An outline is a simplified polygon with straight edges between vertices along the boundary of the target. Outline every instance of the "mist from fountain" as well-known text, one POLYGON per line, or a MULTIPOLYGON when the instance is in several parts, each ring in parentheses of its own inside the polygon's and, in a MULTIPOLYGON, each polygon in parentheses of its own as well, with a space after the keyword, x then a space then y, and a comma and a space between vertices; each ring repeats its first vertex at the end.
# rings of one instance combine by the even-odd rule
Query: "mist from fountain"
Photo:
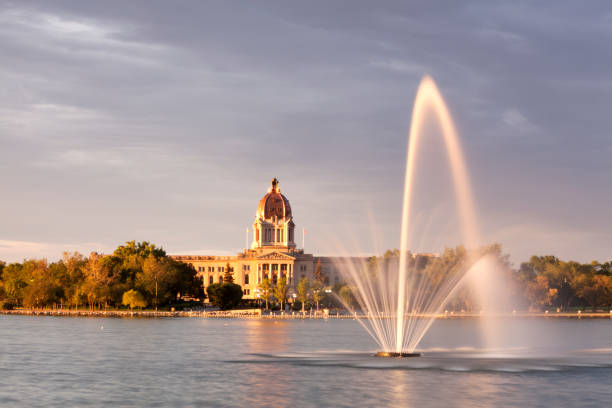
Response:
POLYGON ((457 198, 462 237, 467 249, 474 249, 480 242, 470 183, 457 132, 448 109, 433 79, 426 75, 419 85, 415 99, 409 135, 404 189, 399 260, 385 260, 382 265, 368 265, 362 262, 349 262, 339 266, 354 289, 355 301, 368 318, 358 320, 385 352, 413 353, 419 343, 429 328, 472 267, 478 266, 478 251, 469 250, 463 262, 458 265, 451 265, 441 274, 419 267, 419 258, 410 254, 410 236, 417 155, 423 138, 429 134, 423 130, 428 114, 433 114, 441 128, 445 147, 450 165, 455 194, 457 198))

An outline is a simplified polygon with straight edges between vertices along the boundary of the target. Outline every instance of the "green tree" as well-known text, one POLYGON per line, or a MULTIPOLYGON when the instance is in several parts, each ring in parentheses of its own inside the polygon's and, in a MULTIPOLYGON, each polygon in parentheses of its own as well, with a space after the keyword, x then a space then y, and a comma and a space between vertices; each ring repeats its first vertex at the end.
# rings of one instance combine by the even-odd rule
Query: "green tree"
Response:
POLYGON ((287 283, 287 279, 285 277, 281 277, 278 281, 274 289, 274 295, 276 299, 280 302, 281 311, 284 310, 284 306, 288 296, 289 287, 287 283))
POLYGON ((208 298, 212 304, 218 307, 222 310, 226 310, 234 308, 240 303, 243 294, 242 289, 239 285, 232 283, 215 283, 208 286, 207 289, 208 298))
POLYGON ((302 312, 305 312, 305 306, 308 301, 309 301, 310 297, 310 282, 308 278, 302 278, 298 284, 297 289, 297 296, 298 300, 302 303, 302 312))
POLYGON ((269 309, 269 303, 270 299, 273 294, 274 288, 270 280, 266 277, 259 283, 258 288, 261 297, 265 302, 265 306, 266 310, 269 309))
POLYGON ((228 262, 225 269, 223 278, 223 282, 226 283, 234 283, 233 273, 233 269, 228 262))
POLYGON ((7 299, 9 299, 15 304, 22 304, 23 298, 23 293, 28 284, 31 280, 31 271, 26 266, 27 263, 32 261, 24 261, 24 264, 16 263, 12 263, 3 268, 3 279, 5 292, 7 299))
POLYGON ((320 303, 323 299, 325 294, 324 290, 324 286, 321 280, 313 280, 311 289, 313 301, 315 302, 317 312, 319 309, 319 305, 320 303))
POLYGON ((150 257, 158 259, 167 258, 166 252, 162 248, 158 248, 157 246, 146 241, 139 242, 133 241, 129 241, 124 245, 118 246, 112 255, 113 260, 120 276, 121 281, 131 284, 135 282, 137 274, 142 271, 145 260, 150 257))
POLYGON ((205 299, 204 287, 202 278, 191 264, 178 261, 170 260, 170 262, 174 271, 174 281, 171 286, 172 296, 187 296, 198 299, 205 299))
POLYGON ((124 292, 122 296, 122 304, 125 306, 129 306, 131 311, 135 307, 143 308, 147 306, 147 302, 144 297, 141 293, 135 290, 131 289, 131 290, 124 292))
POLYGON ((342 301, 346 307, 350 309, 354 308, 357 304, 357 302, 353 293, 353 292, 349 286, 346 285, 341 288, 339 292, 339 296, 342 301))

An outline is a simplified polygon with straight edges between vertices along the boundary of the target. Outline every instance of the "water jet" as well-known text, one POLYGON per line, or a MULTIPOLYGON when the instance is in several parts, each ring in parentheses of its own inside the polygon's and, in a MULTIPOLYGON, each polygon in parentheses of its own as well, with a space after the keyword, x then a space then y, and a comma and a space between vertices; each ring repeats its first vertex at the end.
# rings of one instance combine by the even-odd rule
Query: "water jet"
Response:
MULTIPOLYGON (((449 111, 433 79, 426 74, 419 85, 415 99, 408 139, 399 255, 394 262, 384 262, 383 266, 351 263, 338 265, 346 281, 350 283, 355 300, 365 317, 354 317, 378 344, 383 351, 376 353, 377 357, 412 357, 420 355, 414 351, 423 337, 459 286, 463 279, 478 262, 480 256, 471 251, 480 243, 470 182, 458 135, 449 111), (426 133, 424 129, 425 118, 431 114, 436 118, 440 126, 447 154, 458 205, 462 237, 467 249, 462 265, 449 266, 442 276, 430 276, 418 266, 419 262, 410 251, 410 235, 417 155, 422 140, 426 133)), ((350 311, 351 305, 344 304, 350 311)))

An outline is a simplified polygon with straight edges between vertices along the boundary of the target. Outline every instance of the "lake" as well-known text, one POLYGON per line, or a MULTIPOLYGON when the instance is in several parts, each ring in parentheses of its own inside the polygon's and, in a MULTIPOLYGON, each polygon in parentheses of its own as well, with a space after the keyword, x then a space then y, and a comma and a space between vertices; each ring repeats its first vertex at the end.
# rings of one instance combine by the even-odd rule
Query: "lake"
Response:
POLYGON ((449 407, 527 406, 558 407, 585 406, 600 407, 612 405, 612 319, 445 319, 436 321, 420 345, 421 358, 389 359, 373 357, 376 345, 355 320, 308 320, 172 318, 89 318, 10 316, 0 315, 0 407, 131 406, 154 407, 158 406, 273 407, 432 406, 449 407))

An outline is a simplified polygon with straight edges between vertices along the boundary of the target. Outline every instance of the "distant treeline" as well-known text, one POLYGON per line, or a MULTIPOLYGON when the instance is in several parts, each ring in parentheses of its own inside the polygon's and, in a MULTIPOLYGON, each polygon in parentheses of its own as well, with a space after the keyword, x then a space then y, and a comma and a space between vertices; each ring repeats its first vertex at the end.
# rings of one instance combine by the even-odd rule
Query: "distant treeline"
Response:
MULTIPOLYGON (((203 283, 192 266, 169 258, 163 249, 149 243, 132 241, 118 247, 111 255, 98 255, 94 253, 88 258, 78 253, 65 253, 62 260, 50 264, 45 260, 25 260, 21 263, 6 264, 0 261, 0 308, 25 307, 64 307, 117 308, 122 306, 135 307, 169 307, 187 299, 200 301, 204 299, 203 283)), ((553 256, 532 256, 528 262, 521 263, 518 269, 510 267, 509 256, 503 253, 500 245, 496 244, 478 250, 480 255, 487 254, 495 258, 496 293, 505 296, 512 308, 526 310, 585 308, 610 308, 612 304, 612 262, 600 263, 596 261, 586 264, 570 261, 562 261, 553 256)), ((304 280, 297 285, 294 305, 301 308, 318 306, 333 307, 338 305, 337 298, 351 306, 357 306, 350 284, 340 283, 328 288, 322 287, 324 279, 320 265, 317 265, 313 281, 304 280)), ((411 258, 410 267, 434 282, 442 280, 459 269, 469 267, 470 253, 461 246, 447 249, 438 257, 417 256, 411 258)), ((288 287, 285 281, 280 281, 275 286, 265 280, 259 284, 260 298, 268 307, 269 301, 280 303, 281 309, 288 298, 288 287)), ((470 287, 466 286, 458 291, 451 299, 446 308, 453 310, 478 311, 482 306, 470 287)), ((211 301, 223 308, 232 307, 239 302, 238 289, 234 297, 222 292, 234 280, 228 272, 224 285, 218 284, 210 289, 211 301)), ((380 273, 389 262, 397 262, 399 250, 389 250, 383 256, 370 258, 364 273, 380 273)))
MULTIPOLYGON (((481 256, 487 254, 495 260, 495 267, 486 271, 494 276, 490 283, 499 287, 491 288, 499 298, 499 304, 516 309, 538 311, 552 309, 567 310, 571 308, 603 308, 608 309, 612 307, 612 262, 601 263, 596 261, 585 264, 573 261, 562 261, 554 256, 532 256, 528 262, 521 263, 518 269, 512 268, 508 255, 503 253, 500 244, 495 244, 473 251, 479 254, 471 260, 476 260, 481 256)), ((415 256, 412 260, 412 267, 433 281, 442 279, 449 274, 470 266, 469 254, 463 246, 448 248, 438 257, 415 256)), ((482 307, 472 285, 465 285, 450 300, 446 308, 452 310, 479 311, 482 307)), ((370 269, 376 269, 376 264, 391 262, 399 256, 399 250, 388 251, 381 257, 373 257, 370 261, 370 269)), ((482 276, 475 279, 486 279, 482 276)))
POLYGON ((178 302, 184 297, 202 299, 204 295, 202 282, 192 265, 176 261, 168 257, 164 250, 146 242, 131 241, 119 247, 110 255, 98 255, 94 253, 88 258, 78 253, 64 253, 62 260, 50 264, 45 260, 25 259, 23 263, 0 264, 0 308, 10 308, 20 306, 36 308, 47 307, 87 307, 94 308, 127 306, 132 307, 151 307, 168 306, 178 302))

